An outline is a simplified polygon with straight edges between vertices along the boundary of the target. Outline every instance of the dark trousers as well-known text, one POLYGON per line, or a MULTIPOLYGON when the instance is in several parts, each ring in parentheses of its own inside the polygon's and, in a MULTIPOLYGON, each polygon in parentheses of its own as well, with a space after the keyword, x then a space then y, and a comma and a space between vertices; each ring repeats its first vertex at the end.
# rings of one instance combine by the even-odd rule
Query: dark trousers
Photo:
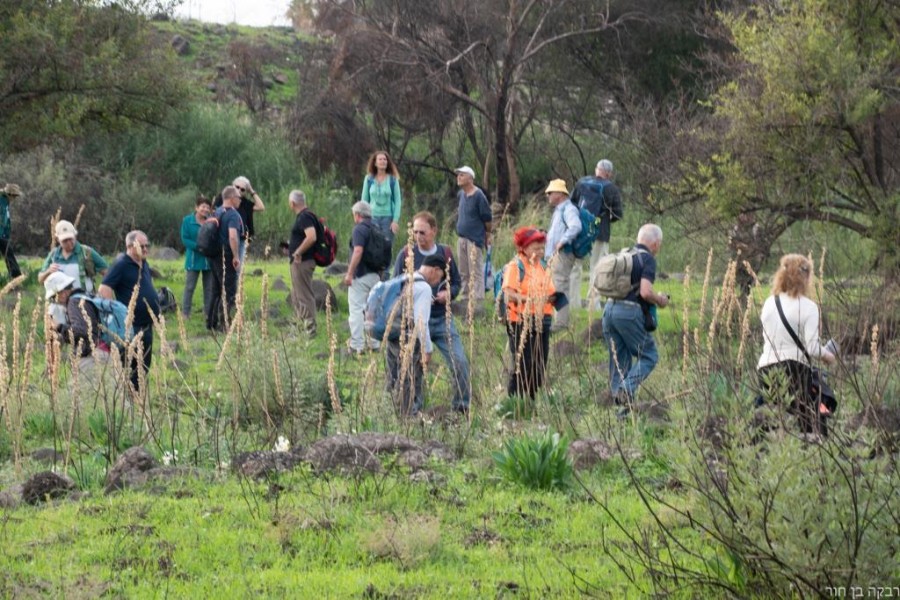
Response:
POLYGON ((224 315, 232 315, 235 308, 238 282, 238 272, 233 266, 233 257, 230 248, 224 251, 221 258, 211 260, 211 270, 213 274, 214 283, 211 298, 210 310, 207 316, 207 329, 220 329, 225 327, 224 315))
POLYGON ((401 373, 402 363, 402 349, 399 341, 388 341, 386 356, 388 383, 395 405, 401 415, 414 415, 422 409, 424 401, 423 392, 424 371, 422 366, 421 345, 419 341, 415 339, 410 360, 409 370, 405 373, 401 373))
POLYGON ((0 254, 3 254, 5 261, 7 270, 11 279, 18 277, 22 274, 11 245, 9 238, 0 238, 0 254))
MULTIPOLYGON (((140 371, 142 369, 145 381, 151 365, 152 360, 153 332, 152 324, 141 327, 134 326, 134 333, 136 337, 140 332, 144 332, 141 338, 143 346, 143 352, 141 357, 135 356, 130 360, 129 368, 130 370, 130 381, 132 386, 135 391, 140 391, 140 371)), ((128 360, 127 349, 119 348, 118 350, 121 361, 124 365, 128 360)))
POLYGON ((759 371, 765 402, 771 402, 780 399, 773 397, 779 389, 779 380, 786 381, 788 395, 790 402, 788 409, 789 414, 796 415, 801 432, 808 433, 821 433, 827 436, 826 419, 819 414, 819 399, 813 396, 810 391, 811 385, 811 370, 809 366, 797 361, 787 360, 775 364, 762 367, 759 371))
POLYGON ((511 322, 507 324, 507 331, 514 364, 508 383, 507 390, 508 395, 528 396, 533 400, 537 392, 544 385, 546 366, 549 355, 550 325, 552 321, 548 316, 540 321, 530 320, 525 323, 511 322))

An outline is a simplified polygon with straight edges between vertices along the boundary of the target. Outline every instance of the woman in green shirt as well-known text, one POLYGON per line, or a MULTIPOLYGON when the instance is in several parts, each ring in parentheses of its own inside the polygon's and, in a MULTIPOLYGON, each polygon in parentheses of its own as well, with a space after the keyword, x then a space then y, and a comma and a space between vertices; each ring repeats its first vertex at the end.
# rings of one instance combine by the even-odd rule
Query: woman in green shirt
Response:
POLYGON ((370 204, 372 211, 372 218, 374 223, 384 230, 392 242, 399 229, 399 223, 402 205, 402 201, 397 168, 387 152, 382 150, 372 154, 367 165, 367 174, 364 180, 361 195, 361 200, 370 204))

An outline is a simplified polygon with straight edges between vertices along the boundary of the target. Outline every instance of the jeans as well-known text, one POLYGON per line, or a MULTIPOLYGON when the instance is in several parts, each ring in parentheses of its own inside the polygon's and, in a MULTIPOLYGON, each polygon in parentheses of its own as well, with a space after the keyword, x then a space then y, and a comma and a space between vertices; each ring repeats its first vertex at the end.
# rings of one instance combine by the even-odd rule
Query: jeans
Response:
POLYGON ((392 245, 394 241, 394 233, 392 232, 391 225, 393 221, 392 217, 373 217, 372 219, 373 223, 383 230, 390 240, 392 245))
POLYGON ((457 242, 457 264, 462 283, 461 296, 465 296, 467 300, 471 298, 477 301, 483 301, 485 296, 484 267, 485 251, 474 242, 465 238, 460 237, 457 242))
POLYGON ((379 349, 381 340, 366 339, 364 324, 364 312, 369 292, 380 280, 378 273, 370 273, 360 277, 354 277, 348 290, 350 339, 349 343, 351 350, 358 352, 364 351, 367 345, 373 349, 379 349))
POLYGON ((194 270, 186 270, 185 277, 185 286, 181 306, 183 317, 189 317, 192 309, 192 300, 198 279, 202 278, 203 300, 203 311, 204 317, 208 316, 211 304, 214 284, 214 277, 211 270, 198 271, 194 270))
POLYGON ((0 251, 4 256, 6 266, 10 279, 13 279, 21 275, 21 271, 14 253, 13 252, 11 246, 10 239, 6 238, 0 238, 0 251))
POLYGON ((452 408, 458 410, 468 408, 470 400, 469 373, 469 364, 462 345, 461 339, 452 319, 448 320, 446 316, 429 320, 429 330, 432 343, 442 354, 453 377, 453 388, 452 408))
POLYGON ((402 415, 415 415, 423 408, 423 394, 424 372, 421 353, 420 342, 415 339, 413 350, 408 369, 405 373, 401 372, 402 364, 402 349, 399 341, 388 341, 386 356, 388 383, 395 405, 402 415))
POLYGON ((650 374, 658 362, 658 352, 652 335, 644 329, 644 317, 641 307, 636 303, 629 303, 610 301, 605 306, 602 323, 604 336, 609 350, 610 389, 613 395, 623 391, 629 400, 633 399, 637 389, 650 374))
POLYGON ((544 317, 539 321, 530 318, 524 322, 508 322, 507 327, 509 346, 513 356, 513 367, 507 386, 507 393, 511 396, 516 395, 534 400, 537 391, 544 385, 546 366, 549 356, 549 346, 551 317, 544 317))
POLYGON ((297 318, 304 323, 308 334, 315 335, 317 330, 316 317, 316 306, 312 288, 312 279, 316 264, 314 260, 310 259, 301 261, 295 259, 290 265, 290 270, 292 286, 291 291, 291 301, 297 318))
MULTIPOLYGON (((558 252, 552 259, 551 275, 554 287, 556 291, 568 294, 570 287, 570 280, 573 268, 576 262, 574 254, 565 252, 558 252)), ((568 327, 569 321, 569 313, 572 302, 571 298, 569 304, 557 311, 555 321, 553 325, 553 329, 563 329, 568 327)))

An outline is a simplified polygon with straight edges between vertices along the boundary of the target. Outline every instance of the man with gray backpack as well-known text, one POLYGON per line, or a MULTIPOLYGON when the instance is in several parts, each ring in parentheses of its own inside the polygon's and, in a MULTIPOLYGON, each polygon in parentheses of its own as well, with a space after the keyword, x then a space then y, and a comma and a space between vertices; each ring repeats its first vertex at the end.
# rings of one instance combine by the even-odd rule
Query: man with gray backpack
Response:
POLYGON ((593 274, 594 292, 608 298, 602 320, 603 334, 608 346, 609 358, 610 395, 615 403, 625 406, 620 413, 620 417, 627 415, 638 388, 654 369, 658 361, 658 352, 651 332, 656 328, 655 312, 657 307, 668 306, 669 296, 654 291, 653 286, 656 275, 656 258, 662 244, 662 232, 659 226, 652 224, 644 224, 639 231, 636 245, 615 255, 608 255, 600 259, 593 274))

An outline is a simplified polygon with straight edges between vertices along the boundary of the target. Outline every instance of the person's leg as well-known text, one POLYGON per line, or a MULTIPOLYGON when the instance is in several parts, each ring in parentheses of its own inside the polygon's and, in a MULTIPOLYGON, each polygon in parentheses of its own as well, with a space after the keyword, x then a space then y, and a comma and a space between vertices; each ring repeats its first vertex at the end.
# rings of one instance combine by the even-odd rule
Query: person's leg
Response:
POLYGON ((201 271, 202 275, 203 299, 203 310, 204 316, 208 318, 211 310, 213 298, 213 293, 215 285, 215 280, 212 270, 207 270, 201 271))
POLYGON ((472 265, 471 267, 469 248, 474 245, 470 241, 461 237, 457 241, 457 250, 456 255, 457 265, 461 280, 461 287, 458 300, 470 298, 470 283, 472 265))
POLYGON ((399 342, 393 341, 388 341, 386 356, 388 368, 388 379, 395 405, 401 415, 413 415, 421 410, 423 403, 423 383, 424 375, 418 341, 414 345, 412 355, 408 357, 409 363, 404 371, 403 358, 403 350, 399 342))
POLYGON ((609 243, 605 242, 595 241, 592 250, 590 258, 589 288, 588 297, 589 301, 593 301, 595 311, 602 309, 602 302, 594 291, 594 272, 597 264, 601 258, 609 253, 609 243))
POLYGON ((581 308, 581 293, 582 271, 582 260, 576 259, 571 270, 569 288, 565 291, 568 297, 570 308, 581 308))
POLYGON ((612 303, 606 303, 602 320, 604 338, 606 342, 609 355, 609 381, 610 393, 614 396, 620 392, 623 378, 631 363, 631 359, 627 351, 625 343, 617 328, 618 314, 619 305, 612 303))
POLYGON ((484 266, 484 256, 485 250, 471 242, 471 257, 472 259, 470 267, 472 271, 473 279, 472 287, 473 293, 473 298, 478 301, 479 308, 483 302, 485 295, 484 266))
POLYGON ((4 256, 6 266, 10 279, 15 279, 21 275, 21 270, 18 263, 12 248, 10 239, 6 238, 0 238, 0 251, 4 256))
POLYGON ((223 257, 219 256, 210 260, 213 283, 211 290, 211 298, 210 309, 207 315, 207 329, 214 330, 219 328, 223 322, 222 317, 224 306, 223 300, 224 292, 224 268, 223 257))
POLYGON ((367 339, 364 326, 364 311, 369 292, 379 281, 378 273, 370 273, 362 277, 354 278, 348 291, 349 311, 348 321, 350 328, 350 349, 357 352, 365 351, 367 345, 373 349, 379 349, 381 340, 367 339))
POLYGON ((507 395, 511 396, 521 394, 520 381, 519 375, 522 371, 522 363, 519 351, 519 326, 515 323, 507 323, 508 346, 512 356, 511 369, 507 386, 507 395))
MULTIPOLYGON (((560 252, 555 255, 551 275, 555 289, 560 292, 564 293, 568 293, 572 269, 575 263, 575 258, 573 254, 564 252, 560 252)), ((555 321, 552 327, 553 331, 567 328, 569 324, 569 305, 557 311, 555 321)))
MULTIPOLYGON (((651 334, 644 329, 644 319, 642 310, 638 306, 617 304, 618 314, 616 321, 616 328, 621 339, 624 344, 624 350, 628 355, 628 366, 622 388, 629 397, 633 399, 638 388, 653 370, 658 361, 658 353, 655 342, 651 334), (631 356, 636 359, 632 365, 631 356)), ((624 370, 625 364, 620 364, 624 370)))
MULTIPOLYGON (((313 259, 300 262, 298 270, 299 286, 297 312, 298 318, 304 321, 307 333, 312 336, 315 336, 317 331, 316 316, 316 305, 312 287, 313 275, 316 265, 313 259)), ((336 308, 332 306, 332 311, 336 308)))
POLYGON ((233 257, 230 252, 225 252, 223 276, 224 280, 224 295, 223 310, 225 315, 227 315, 226 323, 229 327, 235 312, 236 308, 238 285, 238 272, 233 265, 233 257))
POLYGON ((534 389, 532 393, 532 398, 537 390, 544 386, 546 378, 546 367, 549 356, 549 348, 551 321, 549 318, 544 318, 537 326, 535 333, 535 338, 533 343, 534 379, 534 389))
POLYGON ((468 409, 470 399, 469 380, 469 364, 462 345, 461 339, 452 318, 448 321, 446 317, 429 320, 429 330, 433 344, 440 352, 446 362, 452 378, 453 386, 452 408, 456 410, 468 409))
POLYGON ((192 305, 192 299, 200 273, 199 271, 191 270, 185 270, 185 284, 181 306, 182 315, 187 318, 190 316, 192 305))

